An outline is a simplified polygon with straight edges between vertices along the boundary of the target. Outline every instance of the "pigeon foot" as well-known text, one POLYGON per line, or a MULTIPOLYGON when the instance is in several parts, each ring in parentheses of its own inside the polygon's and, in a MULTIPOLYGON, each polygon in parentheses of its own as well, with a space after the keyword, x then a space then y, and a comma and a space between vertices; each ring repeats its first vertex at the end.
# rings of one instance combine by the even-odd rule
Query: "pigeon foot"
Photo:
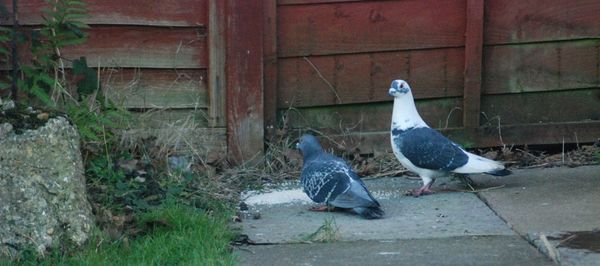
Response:
POLYGON ((329 207, 325 205, 316 205, 318 206, 313 206, 308 209, 310 211, 318 212, 322 212, 329 211, 329 207))
POLYGON ((422 188, 407 191, 409 192, 405 195, 417 197, 424 195, 428 195, 436 193, 427 186, 420 187, 422 188))

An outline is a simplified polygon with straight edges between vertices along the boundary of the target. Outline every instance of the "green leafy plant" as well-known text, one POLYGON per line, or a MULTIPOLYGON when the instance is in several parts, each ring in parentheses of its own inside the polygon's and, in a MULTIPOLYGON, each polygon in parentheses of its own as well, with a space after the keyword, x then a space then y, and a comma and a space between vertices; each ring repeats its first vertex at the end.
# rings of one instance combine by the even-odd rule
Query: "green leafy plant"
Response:
MULTIPOLYGON (((88 16, 85 2, 81 0, 45 0, 47 7, 42 10, 43 25, 28 32, 29 46, 32 57, 29 61, 19 63, 20 78, 15 81, 20 91, 27 97, 21 105, 36 106, 54 109, 67 114, 71 120, 77 127, 82 138, 86 142, 104 142, 111 141, 113 129, 119 129, 128 119, 127 112, 103 96, 96 71, 88 66, 86 58, 82 57, 72 60, 65 58, 62 53, 63 48, 84 43, 88 39, 85 30, 90 27, 81 21, 88 16), (71 74, 67 75, 67 62, 71 62, 71 74)), ((6 44, 13 39, 7 34, 1 34, 0 39, 0 53, 7 56, 10 52, 6 44)), ((9 33, 10 29, 0 28, 1 33, 9 33)), ((1 83, 0 87, 8 87, 7 83, 1 83)), ((22 31, 20 36, 24 35, 22 31)))
MULTIPOLYGON (((2 65, 6 64, 10 60, 8 60, 10 52, 7 44, 11 40, 10 33, 11 30, 5 27, 0 27, 0 62, 2 65)), ((0 90, 8 88, 10 85, 7 81, 0 80, 0 90)))
POLYGON ((63 103, 67 99, 72 98, 70 93, 67 89, 67 80, 65 70, 65 59, 62 55, 62 49, 69 46, 78 45, 83 43, 88 39, 83 30, 90 27, 79 20, 87 16, 87 12, 84 2, 79 0, 45 0, 49 7, 42 10, 43 24, 41 28, 32 31, 30 35, 32 58, 30 64, 22 65, 20 70, 24 73, 24 78, 17 82, 20 89, 47 106, 52 106, 63 103))

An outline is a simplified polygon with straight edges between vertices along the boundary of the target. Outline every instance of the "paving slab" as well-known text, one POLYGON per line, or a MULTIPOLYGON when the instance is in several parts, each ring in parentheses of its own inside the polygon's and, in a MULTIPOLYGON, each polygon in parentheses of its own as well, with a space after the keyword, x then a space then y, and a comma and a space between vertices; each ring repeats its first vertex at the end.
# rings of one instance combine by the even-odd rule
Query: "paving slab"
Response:
POLYGON ((574 265, 600 265, 600 231, 580 231, 576 232, 558 232, 547 235, 543 233, 530 233, 526 236, 532 244, 538 248, 538 250, 561 265, 565 266, 574 265))
POLYGON ((480 176, 472 177, 476 182, 486 187, 504 185, 504 187, 479 193, 480 197, 517 232, 526 237, 543 252, 550 255, 563 265, 600 265, 600 250, 594 250, 584 245, 573 247, 569 245, 586 238, 589 243, 600 245, 600 233, 592 233, 600 228, 600 165, 571 168, 566 167, 522 170, 515 170, 512 175, 496 179, 487 178, 480 176))
MULTIPOLYGON (((440 238, 459 236, 501 235, 508 236, 516 234, 473 193, 451 192, 441 192, 431 196, 415 197, 405 196, 404 192, 420 185, 419 180, 410 180, 404 177, 371 180, 366 180, 366 185, 380 202, 386 213, 384 219, 374 220, 367 220, 353 214, 340 212, 312 212, 307 209, 314 205, 304 195, 298 187, 290 186, 286 189, 255 196, 246 200, 250 205, 250 212, 260 212, 260 219, 246 219, 241 224, 243 233, 248 235, 250 239, 258 243, 286 243, 307 241, 325 224, 335 231, 334 239, 344 241, 397 239, 440 238), (255 200, 258 198, 263 199, 270 198, 271 203, 267 200, 255 200)), ((462 188, 459 182, 446 179, 438 181, 445 189, 455 189, 462 188)))
POLYGON ((248 246, 236 250, 235 254, 238 258, 239 265, 376 265, 516 265, 549 265, 553 263, 521 238, 517 236, 464 236, 444 238, 377 241, 376 240, 364 241, 303 244, 291 244, 248 246))
POLYGON ((600 166, 584 166, 573 168, 563 167, 539 169, 519 170, 514 170, 512 175, 499 178, 486 178, 482 176, 474 176, 473 180, 486 187, 504 185, 503 188, 481 192, 480 196, 489 204, 491 208, 519 233, 524 234, 531 232, 582 231, 600 228, 600 166))

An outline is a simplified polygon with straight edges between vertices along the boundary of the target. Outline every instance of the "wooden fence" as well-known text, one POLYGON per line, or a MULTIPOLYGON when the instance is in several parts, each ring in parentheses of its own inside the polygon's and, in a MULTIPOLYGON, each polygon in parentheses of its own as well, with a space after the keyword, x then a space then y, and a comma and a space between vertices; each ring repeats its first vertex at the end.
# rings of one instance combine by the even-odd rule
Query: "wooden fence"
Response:
MULTIPOLYGON (((468 147, 519 144, 537 144, 596 141, 600 136, 600 19, 600 2, 595 0, 564 1, 560 0, 408 0, 386 1, 334 0, 214 0, 144 1, 89 0, 90 16, 86 21, 92 26, 89 41, 64 53, 69 58, 87 56, 90 66, 99 67, 105 90, 144 119, 137 127, 154 134, 180 134, 186 142, 210 150, 227 151, 231 159, 239 162, 259 157, 264 148, 264 139, 272 136, 278 127, 286 127, 291 133, 311 128, 345 141, 365 153, 388 152, 392 99, 386 95, 390 81, 397 78, 407 79, 413 87, 419 111, 427 122, 468 147)), ((40 23, 39 10, 44 0, 20 0, 20 24, 34 26, 40 23)))
POLYGON ((600 2, 596 1, 438 0, 404 1, 349 1, 279 0, 276 10, 277 28, 275 32, 277 43, 277 76, 266 75, 266 80, 277 79, 277 106, 280 117, 285 117, 290 128, 313 128, 331 135, 344 136, 363 152, 389 152, 389 132, 392 100, 387 94, 390 81, 397 78, 407 79, 413 87, 419 111, 427 122, 466 146, 475 147, 517 144, 538 144, 597 141, 600 135, 600 22, 596 15, 600 10, 600 2))

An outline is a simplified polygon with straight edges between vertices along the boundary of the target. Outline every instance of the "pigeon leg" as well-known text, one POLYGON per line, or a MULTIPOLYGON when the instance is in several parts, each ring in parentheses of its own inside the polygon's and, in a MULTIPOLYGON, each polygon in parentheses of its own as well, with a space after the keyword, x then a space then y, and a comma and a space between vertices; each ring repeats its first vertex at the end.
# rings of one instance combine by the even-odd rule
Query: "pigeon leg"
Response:
POLYGON ((430 182, 424 184, 421 188, 410 191, 408 195, 411 195, 415 197, 418 197, 422 195, 427 195, 435 193, 435 191, 431 190, 431 186, 432 186, 435 180, 436 179, 431 179, 430 182))
POLYGON ((316 205, 318 206, 313 206, 309 208, 309 211, 320 212, 329 211, 329 207, 326 205, 316 205))

